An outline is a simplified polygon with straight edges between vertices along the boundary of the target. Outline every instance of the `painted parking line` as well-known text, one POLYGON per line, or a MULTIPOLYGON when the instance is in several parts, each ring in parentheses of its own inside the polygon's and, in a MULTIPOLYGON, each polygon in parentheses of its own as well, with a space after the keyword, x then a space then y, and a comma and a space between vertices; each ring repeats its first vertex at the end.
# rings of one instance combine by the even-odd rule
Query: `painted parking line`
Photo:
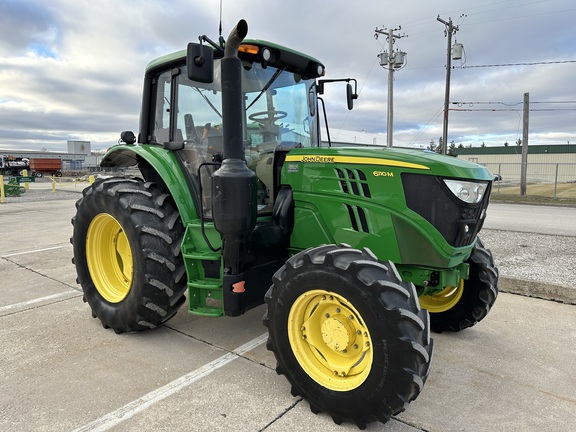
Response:
POLYGON ((267 332, 230 352, 179 378, 127 404, 122 407, 103 416, 81 427, 74 430, 73 432, 101 432, 106 431, 139 413, 156 403, 163 400, 194 383, 242 356, 242 355, 263 344, 267 338, 267 332))
MULTIPOLYGON (((29 306, 37 303, 46 302, 59 299, 68 297, 71 298, 76 297, 75 293, 68 292, 64 292, 31 300, 0 307, 0 314, 11 310, 25 308, 29 306)), ((7 258, 15 256, 47 251, 59 249, 69 247, 69 245, 65 245, 61 246, 57 246, 32 250, 17 252, 0 256, 0 258, 7 258)))
POLYGON ((72 298, 80 296, 77 292, 63 292, 47 296, 22 302, 0 307, 0 314, 11 310, 25 308, 29 306, 37 303, 44 302, 61 299, 62 298, 72 298))
POLYGON ((0 258, 4 258, 21 255, 45 251, 58 249, 66 247, 69 247, 69 245, 64 245, 66 246, 58 246, 40 249, 18 252, 4 255, 0 256, 0 258))

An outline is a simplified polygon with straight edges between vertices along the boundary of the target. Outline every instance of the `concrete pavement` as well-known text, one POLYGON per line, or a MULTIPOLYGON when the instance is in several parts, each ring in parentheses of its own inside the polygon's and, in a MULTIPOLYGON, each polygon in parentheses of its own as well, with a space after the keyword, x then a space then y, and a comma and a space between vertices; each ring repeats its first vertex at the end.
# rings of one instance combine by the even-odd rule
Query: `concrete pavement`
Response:
MULTIPOLYGON (((288 381, 274 372, 275 358, 264 347, 263 306, 239 318, 208 319, 189 316, 184 308, 166 325, 156 330, 122 336, 101 327, 99 321, 91 318, 89 307, 82 302, 71 261, 71 220, 76 196, 69 200, 5 204, 0 206, 0 275, 0 430, 37 431, 87 430, 148 431, 320 431, 358 430, 351 424, 336 426, 327 415, 313 415, 304 401, 291 396, 288 381)), ((576 308, 572 305, 502 293, 487 318, 476 326, 457 334, 434 334, 435 350, 430 377, 419 398, 403 413, 386 424, 370 424, 367 430, 397 432, 420 431, 568 431, 576 424, 576 361, 573 353, 576 341, 576 308)))

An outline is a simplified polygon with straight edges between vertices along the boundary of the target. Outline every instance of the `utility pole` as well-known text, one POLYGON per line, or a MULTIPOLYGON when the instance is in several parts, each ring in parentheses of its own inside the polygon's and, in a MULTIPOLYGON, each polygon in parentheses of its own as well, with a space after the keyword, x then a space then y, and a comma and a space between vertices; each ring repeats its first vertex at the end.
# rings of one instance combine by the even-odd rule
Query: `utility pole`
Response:
POLYGON ((445 34, 447 38, 446 75, 444 110, 442 145, 442 154, 446 154, 448 138, 448 116, 449 110, 450 88, 451 66, 451 61, 452 35, 459 31, 459 26, 454 26, 451 17, 447 22, 439 17, 438 15, 437 20, 445 25, 445 34))
POLYGON ((390 29, 389 30, 376 28, 374 37, 377 39, 379 34, 383 34, 387 36, 388 44, 388 52, 383 51, 378 54, 381 66, 388 69, 388 94, 387 117, 387 147, 393 147, 393 93, 394 71, 401 68, 404 64, 405 52, 399 51, 393 52, 393 45, 395 40, 407 36, 405 35, 394 35, 394 31, 402 30, 400 25, 398 28, 390 29))
POLYGON ((526 188, 527 166, 528 144, 529 117, 529 93, 524 93, 523 106, 523 129, 521 161, 521 171, 520 196, 526 196, 526 188))

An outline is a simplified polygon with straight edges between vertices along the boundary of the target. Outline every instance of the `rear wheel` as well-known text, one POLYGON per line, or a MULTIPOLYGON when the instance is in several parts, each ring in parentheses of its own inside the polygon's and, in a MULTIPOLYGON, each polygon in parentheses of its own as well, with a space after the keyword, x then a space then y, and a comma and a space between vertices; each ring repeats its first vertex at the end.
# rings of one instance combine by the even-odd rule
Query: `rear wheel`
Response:
POLYGON ((437 332, 448 331, 456 332, 472 326, 484 319, 495 302, 498 292, 498 270, 494 263, 493 256, 489 249, 485 248, 479 238, 468 260, 470 267, 469 279, 460 281, 459 287, 448 287, 433 296, 420 296, 420 305, 429 311, 432 330, 437 332))
POLYGON ((153 184, 134 179, 110 178, 97 181, 83 191, 83 196, 76 204, 77 212, 72 221, 74 227, 72 240, 78 279, 84 293, 84 299, 91 307, 93 316, 100 319, 104 327, 110 327, 118 333, 156 327, 172 317, 185 300, 186 278, 180 248, 184 230, 178 212, 171 203, 169 194, 159 192, 153 184))
POLYGON ((414 285, 402 282, 392 262, 379 263, 370 251, 353 249, 344 246, 326 245, 304 251, 290 258, 274 277, 272 286, 266 295, 267 310, 263 322, 269 328, 268 349, 274 352, 277 362, 277 372, 286 376, 292 386, 292 394, 306 399, 314 413, 325 411, 339 424, 344 420, 355 422, 362 430, 369 422, 378 420, 385 422, 393 415, 403 411, 409 403, 418 396, 428 375, 432 348, 428 325, 428 312, 419 308, 414 285))

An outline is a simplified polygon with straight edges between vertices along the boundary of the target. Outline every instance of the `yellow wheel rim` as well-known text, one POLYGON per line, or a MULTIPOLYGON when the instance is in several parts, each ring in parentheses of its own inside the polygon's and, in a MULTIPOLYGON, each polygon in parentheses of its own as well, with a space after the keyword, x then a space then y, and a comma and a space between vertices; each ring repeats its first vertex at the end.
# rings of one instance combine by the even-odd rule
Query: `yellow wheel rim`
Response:
POLYGON ((373 348, 369 332, 361 316, 348 300, 340 295, 322 290, 312 290, 301 295, 292 305, 288 319, 288 335, 292 351, 303 370, 316 382, 326 388, 336 391, 350 391, 361 385, 369 375, 373 361, 373 348))
POLYGON ((90 274, 96 288, 102 297, 110 303, 118 303, 126 297, 130 290, 133 274, 133 265, 132 254, 129 242, 121 225, 114 217, 108 214, 103 213, 96 216, 89 225, 86 240, 86 247, 87 263, 90 274))
POLYGON ((431 313, 438 313, 446 311, 454 307, 458 302, 462 296, 464 288, 464 281, 462 278, 458 286, 450 286, 436 294, 432 295, 424 295, 419 298, 421 308, 427 309, 431 313))

